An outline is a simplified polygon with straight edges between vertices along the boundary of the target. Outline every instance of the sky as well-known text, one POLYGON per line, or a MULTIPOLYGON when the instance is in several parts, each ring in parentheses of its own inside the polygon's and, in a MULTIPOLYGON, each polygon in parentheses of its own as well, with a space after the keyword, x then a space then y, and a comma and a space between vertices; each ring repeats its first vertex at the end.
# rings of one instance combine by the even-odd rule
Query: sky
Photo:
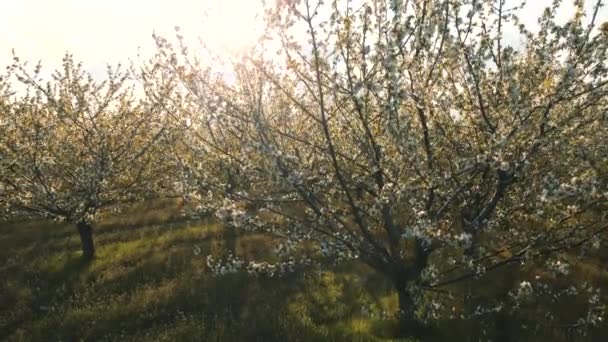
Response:
MULTIPOLYGON (((126 62, 137 57, 138 51, 144 56, 150 56, 155 49, 151 33, 155 32, 166 37, 174 37, 174 27, 178 25, 185 34, 200 36, 211 47, 226 51, 238 50, 254 43, 263 26, 258 17, 262 0, 0 0, 0 67, 8 65, 12 58, 11 49, 15 50, 22 60, 29 60, 33 63, 42 60, 44 66, 55 68, 67 50, 74 55, 76 60, 84 61, 85 67, 94 73, 103 73, 106 63, 126 62)), ((526 24, 534 25, 543 8, 550 4, 552 0, 528 0, 528 4, 521 16, 526 24)), ((572 14, 571 6, 565 5, 559 16, 565 19, 572 14)), ((608 20, 608 6, 601 10, 599 23, 608 20)), ((591 1, 587 0, 590 8, 591 1)))
POLYGON ((139 51, 143 56, 150 55, 155 51, 153 32, 172 39, 175 34, 175 26, 179 26, 184 33, 199 36, 212 47, 227 50, 239 48, 255 42, 256 32, 261 29, 261 23, 256 18, 259 6, 258 0, 51 0, 0 0, 0 66, 5 66, 12 61, 12 48, 22 60, 29 60, 34 63, 41 59, 44 65, 58 66, 67 50, 73 54, 76 60, 83 61, 86 67, 96 69, 105 70, 106 63, 126 62, 130 58, 136 58, 139 51))

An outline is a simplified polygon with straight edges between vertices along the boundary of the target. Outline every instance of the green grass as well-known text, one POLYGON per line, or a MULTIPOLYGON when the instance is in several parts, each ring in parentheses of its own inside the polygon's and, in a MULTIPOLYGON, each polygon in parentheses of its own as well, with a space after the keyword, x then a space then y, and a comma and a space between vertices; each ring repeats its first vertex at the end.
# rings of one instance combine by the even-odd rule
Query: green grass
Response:
MULTIPOLYGON (((0 340, 19 341, 97 341, 104 340, 139 341, 237 341, 248 340, 271 341, 297 340, 304 341, 369 341, 378 340, 367 329, 330 326, 310 317, 312 313, 330 321, 336 321, 350 314, 345 304, 335 311, 333 305, 339 303, 344 290, 331 275, 329 281, 314 283, 315 276, 292 276, 277 280, 242 274, 214 277, 206 274, 205 256, 222 252, 221 226, 210 222, 184 222, 160 224, 173 215, 160 212, 156 207, 152 220, 146 213, 137 220, 132 213, 108 220, 97 226, 94 233, 97 251, 96 258, 90 262, 81 260, 79 241, 73 227, 41 221, 13 224, 2 223, 0 234, 0 340), (310 309, 325 300, 311 287, 316 286, 336 287, 330 296, 332 306, 324 306, 311 313, 310 309), (195 245, 201 248, 199 256, 194 253, 195 245)), ((245 256, 258 257, 266 241, 260 237, 246 236, 236 241, 237 251, 245 256)))
MULTIPOLYGON (((359 264, 346 264, 322 273, 310 271, 278 279, 271 279, 242 274, 213 277, 206 273, 205 255, 222 253, 224 243, 220 226, 212 222, 164 222, 176 218, 179 207, 165 203, 163 207, 140 208, 116 218, 107 219, 95 228, 96 258, 88 263, 81 260, 78 236, 73 227, 41 221, 0 225, 0 340, 17 341, 290 341, 391 341, 398 327, 390 314, 396 310, 396 299, 385 279, 359 264), (201 249, 201 254, 194 255, 195 245, 201 249)), ((470 340, 481 329, 477 321, 462 322, 438 322, 436 340, 470 340)), ((271 242, 259 236, 243 236, 236 241, 237 252, 246 257, 261 257, 271 242)), ((598 260, 579 266, 576 275, 600 283, 608 282, 608 273, 598 260)), ((495 288, 491 281, 505 283, 499 275, 484 283, 487 288, 495 288)), ((589 338, 603 334, 604 329, 589 338)))

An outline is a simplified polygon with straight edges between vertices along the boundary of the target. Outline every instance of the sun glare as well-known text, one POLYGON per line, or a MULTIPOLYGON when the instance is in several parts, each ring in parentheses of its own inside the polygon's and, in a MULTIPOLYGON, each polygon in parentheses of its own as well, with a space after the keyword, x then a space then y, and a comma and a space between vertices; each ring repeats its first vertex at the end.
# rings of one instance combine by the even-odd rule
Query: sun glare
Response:
POLYGON ((189 45, 194 48, 199 37, 214 53, 221 57, 240 52, 254 46, 263 32, 264 23, 261 17, 263 4, 261 0, 92 0, 88 1, 58 0, 50 2, 46 0, 0 1, 0 31, 7 33, 0 40, 0 61, 0 67, 11 63, 11 48, 24 59, 33 61, 42 60, 46 66, 57 67, 66 51, 72 53, 88 67, 101 72, 95 72, 103 75, 106 63, 126 62, 141 53, 143 57, 154 55, 156 47, 151 37, 152 32, 170 39, 174 37, 173 27, 179 26, 189 45))
POLYGON ((258 38, 262 35, 264 25, 261 17, 262 11, 262 2, 258 0, 207 0, 204 9, 205 12, 201 19, 202 28, 201 37, 206 44, 212 49, 231 53, 237 53, 247 49, 255 45, 258 38))

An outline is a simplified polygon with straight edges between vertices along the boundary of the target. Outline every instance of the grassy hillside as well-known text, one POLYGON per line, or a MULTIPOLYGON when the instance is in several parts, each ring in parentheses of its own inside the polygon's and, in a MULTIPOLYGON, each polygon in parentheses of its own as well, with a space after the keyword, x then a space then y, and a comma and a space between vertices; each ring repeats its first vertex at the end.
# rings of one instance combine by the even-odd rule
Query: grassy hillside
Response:
MULTIPOLYGON (((206 273, 205 255, 221 253, 223 244, 221 227, 211 222, 174 222, 179 206, 170 202, 150 208, 138 208, 117 219, 107 220, 96 228, 97 257, 87 264, 81 260, 78 236, 72 227, 46 222, 3 224, 0 229, 0 340, 19 341, 98 341, 105 340, 138 341, 353 341, 389 340, 396 327, 391 315, 396 309, 396 300, 387 283, 372 272, 358 265, 343 265, 328 272, 306 272, 279 279, 271 279, 242 274, 212 277, 206 273)), ((475 322, 442 322, 433 339, 444 340, 449 337, 474 341, 480 326, 475 322)), ((245 235, 236 241, 237 253, 246 256, 258 256, 271 245, 265 238, 245 235)), ((607 281, 608 275, 599 265, 585 265, 598 282, 607 281)), ((607 330, 598 330, 589 339, 599 336, 607 330)), ((497 275, 494 282, 505 282, 497 275)))
MULTIPOLYGON (((281 340, 288 335, 291 340, 375 340, 368 332, 369 322, 353 322, 353 329, 335 324, 331 327, 317 325, 307 311, 310 303, 322 305, 313 312, 329 322, 346 316, 349 307, 339 302, 345 294, 335 275, 312 277, 303 275, 275 280, 251 276, 244 274, 214 277, 205 274, 205 256, 210 253, 218 254, 222 249, 221 229, 218 225, 206 222, 161 223, 173 215, 173 208, 148 208, 145 215, 128 214, 123 217, 105 222, 96 229, 97 256, 90 264, 81 261, 78 237, 72 227, 46 222, 1 224, 0 236, 0 340, 31 341, 115 340, 136 341, 167 340, 217 341, 242 340, 281 340), (329 292, 311 293, 311 287, 327 286, 329 292), (359 334, 351 332, 358 329, 366 332, 359 334)), ((245 254, 259 254, 265 239, 249 236, 237 240, 237 252, 245 254)))

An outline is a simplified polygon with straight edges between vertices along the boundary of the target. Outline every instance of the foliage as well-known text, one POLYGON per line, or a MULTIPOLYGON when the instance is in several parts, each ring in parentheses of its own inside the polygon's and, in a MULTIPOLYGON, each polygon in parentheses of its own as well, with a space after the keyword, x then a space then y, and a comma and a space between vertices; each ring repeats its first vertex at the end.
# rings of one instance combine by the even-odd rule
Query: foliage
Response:
MULTIPOLYGON (((561 253, 574 248, 599 249, 608 228, 605 211, 608 195, 605 161, 608 99, 607 36, 598 31, 596 19, 602 0, 595 1, 594 11, 587 18, 583 1, 574 1, 575 13, 562 25, 555 18, 562 1, 554 1, 539 19, 539 30, 531 31, 519 22, 518 7, 501 0, 337 1, 281 1, 267 10, 268 39, 281 45, 276 51, 263 43, 234 66, 235 80, 227 80, 188 53, 179 34, 180 54, 165 39, 156 37, 160 52, 154 65, 175 85, 169 102, 175 104, 176 125, 191 133, 182 142, 190 162, 180 162, 185 171, 184 183, 205 210, 214 212, 229 225, 241 230, 260 232, 283 238, 282 255, 305 251, 334 260, 357 259, 389 278, 398 292, 402 322, 414 334, 420 327, 420 321, 452 314, 446 305, 456 288, 452 285, 509 265, 532 266, 540 272, 567 273, 561 253), (514 47, 504 38, 509 26, 522 43, 514 47)), ((539 288, 556 296, 588 291, 576 283, 572 293, 534 279, 520 279, 519 292, 459 314, 491 313, 518 305, 519 295, 536 294, 539 288)), ((585 329, 602 321, 602 306, 591 303, 590 314, 580 321, 564 322, 554 316, 555 322, 585 329)), ((240 260, 226 268, 247 265, 240 260)))
POLYGON ((95 222, 102 209, 120 210, 125 204, 168 193, 166 172, 168 168, 159 160, 160 146, 159 141, 164 131, 162 119, 153 104, 137 99, 133 87, 128 87, 129 73, 108 66, 107 80, 100 82, 94 81, 91 75, 85 72, 81 64, 76 64, 71 56, 67 55, 63 61, 63 69, 55 71, 50 81, 44 83, 39 63, 31 73, 16 56, 0 86, 0 206, 3 218, 18 217, 44 217, 79 224, 79 230, 85 229, 95 222))
MULTIPOLYGON (((137 279, 150 277, 159 289, 137 288, 133 301, 121 295, 107 303, 111 310, 97 328, 127 319, 126 301, 148 313, 129 323, 145 326, 165 319, 160 309, 177 293, 180 308, 209 305, 215 311, 174 324, 176 337, 193 325, 223 323, 203 337, 213 339, 237 338, 233 327, 241 327, 238 338, 275 337, 284 331, 316 339, 332 338, 337 330, 319 328, 321 322, 358 325, 360 330, 373 330, 373 323, 351 316, 366 298, 352 295, 357 278, 325 272, 356 261, 374 270, 382 279, 371 283, 371 294, 383 291, 388 282, 397 293, 389 301, 397 310, 400 334, 423 336, 429 323, 463 321, 495 325, 494 333, 509 332, 515 323, 535 333, 541 323, 584 335, 602 323, 606 309, 596 282, 577 281, 581 265, 601 257, 608 229, 608 43, 605 24, 597 23, 603 0, 594 0, 592 12, 586 14, 584 1, 574 0, 573 16, 563 24, 556 19, 563 1, 555 0, 538 19, 538 30, 525 27, 518 16, 524 5, 498 0, 280 0, 266 8, 267 33, 258 46, 221 72, 201 55, 190 54, 179 32, 176 47, 157 35, 158 54, 138 71, 109 67, 106 80, 98 83, 69 55, 46 84, 39 64, 31 71, 16 57, 0 80, 0 208, 3 218, 42 217, 77 225, 85 257, 94 255, 90 226, 135 202, 154 197, 180 195, 188 202, 180 210, 201 216, 213 213, 226 228, 223 241, 203 248, 190 230, 180 241, 158 237, 108 245, 92 263, 75 263, 69 257, 63 266, 51 265, 48 273, 79 278, 88 288, 83 310, 61 312, 66 324, 84 324, 79 316, 94 322, 96 300, 113 289, 112 279, 130 275, 103 271, 115 262, 109 255, 135 262, 151 264, 137 279), (191 302, 183 287, 203 278, 181 278, 166 259, 164 276, 155 249, 190 239, 197 269, 205 272, 205 298, 191 302), (271 277, 313 270, 322 270, 324 275, 303 281, 306 290, 294 295, 288 287, 278 293, 295 303, 273 307, 261 285, 271 277), (247 300, 257 310, 231 311, 238 300, 247 300), (562 301, 585 310, 546 310, 562 301), (274 322, 263 321, 273 309, 281 311, 274 322), (280 318, 301 313, 301 321, 280 318), (98 280, 109 287, 95 288, 98 280), (229 295, 211 298, 223 290, 229 295)), ((32 311, 21 306, 9 320, 15 326, 32 311)), ((49 318, 39 321, 41 332, 58 323, 49 318)), ((69 300, 68 290, 59 288, 57 297, 69 300)), ((365 312, 385 311, 382 304, 365 312)))

